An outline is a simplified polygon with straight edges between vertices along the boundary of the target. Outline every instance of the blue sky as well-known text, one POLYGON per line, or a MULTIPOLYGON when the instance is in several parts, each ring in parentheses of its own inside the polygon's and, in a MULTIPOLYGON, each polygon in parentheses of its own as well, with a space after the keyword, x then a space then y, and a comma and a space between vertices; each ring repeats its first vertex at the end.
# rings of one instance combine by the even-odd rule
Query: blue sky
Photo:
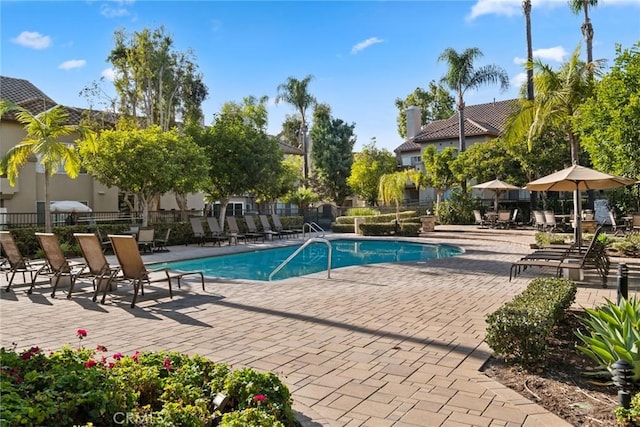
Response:
MULTIPOLYGON (((0 73, 5 76, 27 79, 61 104, 85 108, 88 102, 78 95, 81 89, 103 76, 108 79, 110 66, 106 59, 112 49, 114 30, 121 28, 130 33, 145 28, 154 29, 162 25, 173 38, 177 51, 192 49, 210 95, 203 105, 207 124, 225 101, 241 101, 244 96, 269 96, 269 132, 278 133, 285 116, 295 112, 288 104, 273 104, 278 85, 291 76, 301 79, 310 74, 315 77, 308 88, 318 101, 329 104, 335 117, 356 125, 357 150, 376 136, 378 147, 393 150, 403 142, 397 133, 395 98, 403 98, 419 86, 426 87, 431 80, 437 81, 446 73, 446 64, 436 61, 441 52, 448 47, 461 51, 470 47, 478 47, 485 55, 475 65, 495 64, 505 68, 511 80, 511 88, 503 94, 497 86, 486 86, 465 96, 467 105, 517 97, 523 74, 522 58, 526 57, 525 23, 519 0, 419 1, 279 1, 93 1, 23 1, 1 0, 0 5, 0 73)), ((555 68, 571 54, 583 39, 579 29, 584 17, 571 14, 565 0, 533 0, 532 25, 534 54, 555 68)), ((594 28, 594 58, 613 61, 616 42, 627 48, 640 40, 640 0, 601 0, 590 14, 594 28)), ((107 79, 102 88, 113 94, 112 85, 107 79)))

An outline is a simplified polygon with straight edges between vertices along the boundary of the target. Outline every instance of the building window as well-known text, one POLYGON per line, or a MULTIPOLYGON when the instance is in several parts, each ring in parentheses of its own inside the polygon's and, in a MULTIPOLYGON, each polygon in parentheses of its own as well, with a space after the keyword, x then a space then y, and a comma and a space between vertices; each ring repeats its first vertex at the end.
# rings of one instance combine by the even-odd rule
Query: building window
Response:
POLYGON ((411 165, 414 166, 422 164, 422 161, 421 156, 412 156, 410 162, 411 160, 411 165))

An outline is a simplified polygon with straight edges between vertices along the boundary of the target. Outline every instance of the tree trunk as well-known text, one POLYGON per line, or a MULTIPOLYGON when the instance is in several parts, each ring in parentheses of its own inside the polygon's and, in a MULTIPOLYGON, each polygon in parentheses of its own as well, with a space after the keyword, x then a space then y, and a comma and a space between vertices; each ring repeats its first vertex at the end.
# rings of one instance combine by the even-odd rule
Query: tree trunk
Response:
MULTIPOLYGON (((531 24, 531 0, 524 0, 522 4, 525 16, 526 24, 527 53, 528 65, 532 63, 533 59, 532 43, 531 24)), ((527 65, 527 98, 530 102, 534 100, 533 68, 527 65)))
POLYGON ((592 44, 594 33, 593 28, 588 15, 588 5, 587 0, 583 0, 583 4, 585 20, 581 28, 583 36, 584 36, 586 44, 587 56, 587 62, 589 63, 593 62, 592 48, 592 44))
POLYGON ((227 198, 222 198, 224 199, 220 199, 220 208, 219 225, 221 230, 224 230, 224 226, 226 215, 226 213, 227 207, 229 203, 229 199, 227 198))
POLYGON ((180 211, 187 211, 188 209, 188 204, 187 197, 185 194, 176 192, 174 193, 176 202, 180 211))

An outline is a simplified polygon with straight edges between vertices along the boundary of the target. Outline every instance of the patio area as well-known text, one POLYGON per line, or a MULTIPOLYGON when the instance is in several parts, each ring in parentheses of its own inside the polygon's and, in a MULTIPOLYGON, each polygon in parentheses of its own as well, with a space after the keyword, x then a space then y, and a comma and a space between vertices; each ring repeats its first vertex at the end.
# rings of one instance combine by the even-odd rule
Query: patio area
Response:
MULTIPOLYGON (((273 282, 208 279, 204 293, 198 281, 186 280, 181 289, 174 289, 174 300, 169 300, 166 285, 152 285, 133 309, 129 308, 131 289, 124 285, 102 305, 91 301, 91 285, 78 282, 72 301, 66 299, 61 291, 55 300, 49 297, 50 287, 36 287, 32 295, 26 295, 27 286, 17 285, 11 293, 0 292, 0 346, 24 348, 36 345, 43 349, 55 349, 64 344, 77 345, 76 329, 86 328, 88 335, 81 343, 86 347, 105 346, 111 351, 131 354, 138 350, 174 350, 202 356, 240 368, 245 366, 278 374, 290 389, 303 426, 565 426, 569 424, 479 372, 491 350, 484 344, 485 316, 522 291, 538 271, 534 269, 509 282, 510 264, 530 251, 529 244, 534 242, 534 230, 481 230, 474 226, 439 227, 427 237, 408 239, 422 242, 451 243, 466 250, 461 256, 418 263, 369 265, 332 270, 330 280, 325 272, 273 282)), ((220 247, 173 246, 169 252, 144 255, 145 263, 212 255, 287 243, 277 240, 262 243, 220 247)), ((593 276, 579 286, 576 305, 591 307, 616 296, 616 262, 614 258, 607 290, 593 276)), ((631 267, 630 289, 638 289, 637 266, 631 267)))

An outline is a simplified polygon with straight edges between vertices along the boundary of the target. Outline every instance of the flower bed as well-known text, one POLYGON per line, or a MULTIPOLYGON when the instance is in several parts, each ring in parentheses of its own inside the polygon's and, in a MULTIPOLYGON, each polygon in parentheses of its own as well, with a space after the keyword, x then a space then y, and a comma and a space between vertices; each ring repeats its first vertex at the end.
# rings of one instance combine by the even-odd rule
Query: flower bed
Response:
MULTIPOLYGON (((69 346, 47 353, 36 347, 19 352, 14 348, 0 348, 0 393, 2 397, 0 416, 3 425, 40 425, 98 426, 117 425, 190 426, 268 426, 285 427, 297 425, 291 406, 292 400, 288 389, 275 374, 258 372, 248 368, 233 370, 226 364, 215 363, 201 356, 190 356, 175 352, 136 352, 132 355, 108 352, 107 348, 100 345, 95 349, 86 349, 81 345, 76 350, 69 346)), ((77 333, 81 344, 88 332, 80 328, 77 333)))

